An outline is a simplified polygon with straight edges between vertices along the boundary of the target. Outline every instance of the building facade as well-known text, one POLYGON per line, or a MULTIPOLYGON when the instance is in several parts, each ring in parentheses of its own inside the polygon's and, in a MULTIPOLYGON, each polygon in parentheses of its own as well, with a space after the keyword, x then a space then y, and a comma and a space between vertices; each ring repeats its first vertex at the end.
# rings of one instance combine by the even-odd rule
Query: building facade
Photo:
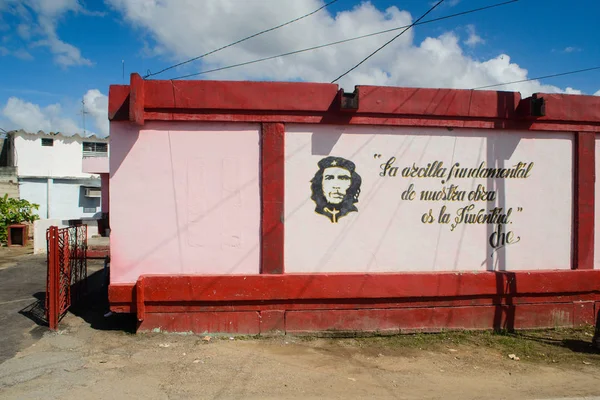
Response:
POLYGON ((108 140, 96 137, 66 136, 61 134, 29 133, 22 131, 11 131, 5 138, 1 160, 3 168, 7 170, 11 168, 15 171, 19 187, 19 197, 39 205, 38 215, 42 219, 58 219, 67 220, 71 219, 92 218, 101 212, 101 180, 99 175, 85 172, 83 166, 87 158, 102 158, 108 161, 108 140))
POLYGON ((337 85, 308 83, 144 80, 135 73, 129 85, 110 86, 109 113, 111 135, 110 180, 111 265, 109 299, 113 312, 136 312, 140 330, 228 332, 248 334, 364 331, 394 333, 417 330, 464 329, 515 329, 576 326, 594 323, 600 310, 600 226, 597 220, 600 188, 594 181, 600 170, 596 155, 600 153, 600 97, 550 94, 537 94, 527 99, 514 92, 358 86, 354 93, 344 93, 337 85))

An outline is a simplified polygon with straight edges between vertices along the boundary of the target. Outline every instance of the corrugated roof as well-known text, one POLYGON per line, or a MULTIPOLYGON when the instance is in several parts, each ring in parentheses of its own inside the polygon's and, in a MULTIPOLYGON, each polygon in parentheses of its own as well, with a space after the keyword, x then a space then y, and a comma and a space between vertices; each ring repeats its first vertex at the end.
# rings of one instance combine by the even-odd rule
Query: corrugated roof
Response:
POLYGON ((48 137, 57 138, 55 137, 64 138, 76 138, 96 140, 103 141, 108 141, 109 136, 104 137, 100 137, 95 135, 85 136, 79 135, 81 134, 76 133, 72 135, 67 135, 60 132, 51 132, 47 133, 41 130, 35 133, 28 132, 22 129, 18 130, 7 131, 7 134, 24 134, 37 136, 44 137, 48 137))

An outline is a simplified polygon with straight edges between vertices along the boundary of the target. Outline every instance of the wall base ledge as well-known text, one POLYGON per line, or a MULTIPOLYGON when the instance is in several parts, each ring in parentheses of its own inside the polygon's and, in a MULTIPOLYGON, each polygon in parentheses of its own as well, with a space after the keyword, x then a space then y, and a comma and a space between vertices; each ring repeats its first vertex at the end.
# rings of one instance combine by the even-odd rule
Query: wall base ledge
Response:
POLYGON ((524 304, 516 306, 486 306, 365 309, 268 310, 264 311, 178 312, 146 312, 142 320, 138 322, 138 332, 189 332, 197 334, 228 334, 273 336, 291 334, 330 337, 346 337, 392 335, 420 332, 437 332, 451 330, 516 330, 577 327, 593 324, 600 303, 591 302, 582 307, 580 303, 552 303, 524 304))
POLYGON ((581 326, 595 323, 600 306, 600 270, 575 270, 571 271, 543 271, 454 273, 332 274, 235 275, 214 276, 202 275, 142 275, 135 284, 112 284, 109 288, 109 302, 113 312, 136 313, 140 331, 157 329, 174 332, 254 334, 268 334, 277 331, 288 334, 303 334, 353 332, 369 332, 379 334, 395 334, 416 331, 434 331, 442 329, 528 329, 581 326))

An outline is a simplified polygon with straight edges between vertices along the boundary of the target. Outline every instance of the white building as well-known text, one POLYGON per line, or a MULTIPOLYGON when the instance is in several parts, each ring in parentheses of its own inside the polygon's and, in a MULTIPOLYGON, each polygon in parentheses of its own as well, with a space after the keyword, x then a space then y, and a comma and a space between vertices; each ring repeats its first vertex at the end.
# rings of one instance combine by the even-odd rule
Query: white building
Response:
POLYGON ((42 132, 32 134, 21 131, 10 131, 4 143, 3 155, 0 159, 1 167, 15 167, 19 185, 19 197, 39 205, 38 215, 43 219, 73 219, 90 218, 101 212, 101 176, 83 172, 84 158, 91 157, 95 159, 108 157, 108 139, 94 137, 66 136, 59 134, 46 134, 42 132))

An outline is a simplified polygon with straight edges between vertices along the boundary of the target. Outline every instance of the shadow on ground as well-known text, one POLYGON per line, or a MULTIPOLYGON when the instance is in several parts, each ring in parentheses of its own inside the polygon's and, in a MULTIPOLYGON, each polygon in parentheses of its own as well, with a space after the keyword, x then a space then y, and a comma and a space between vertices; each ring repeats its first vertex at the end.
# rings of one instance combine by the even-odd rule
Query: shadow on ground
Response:
POLYGON ((514 336, 523 339, 539 343, 568 349, 575 353, 588 354, 600 354, 600 350, 593 345, 591 336, 587 339, 570 339, 558 338, 558 339, 547 337, 541 337, 525 333, 519 333, 514 336))
MULTIPOLYGON (((101 269, 93 272, 88 276, 87 281, 78 292, 72 285, 72 296, 71 305, 68 312, 76 316, 81 318, 89 324, 92 329, 107 331, 121 331, 131 333, 135 333, 136 329, 136 324, 135 317, 130 314, 116 314, 110 313, 108 298, 108 282, 106 269, 101 269)), ((47 328, 48 324, 45 312, 45 292, 37 292, 33 296, 36 300, 18 312, 30 319, 41 327, 47 328)))

